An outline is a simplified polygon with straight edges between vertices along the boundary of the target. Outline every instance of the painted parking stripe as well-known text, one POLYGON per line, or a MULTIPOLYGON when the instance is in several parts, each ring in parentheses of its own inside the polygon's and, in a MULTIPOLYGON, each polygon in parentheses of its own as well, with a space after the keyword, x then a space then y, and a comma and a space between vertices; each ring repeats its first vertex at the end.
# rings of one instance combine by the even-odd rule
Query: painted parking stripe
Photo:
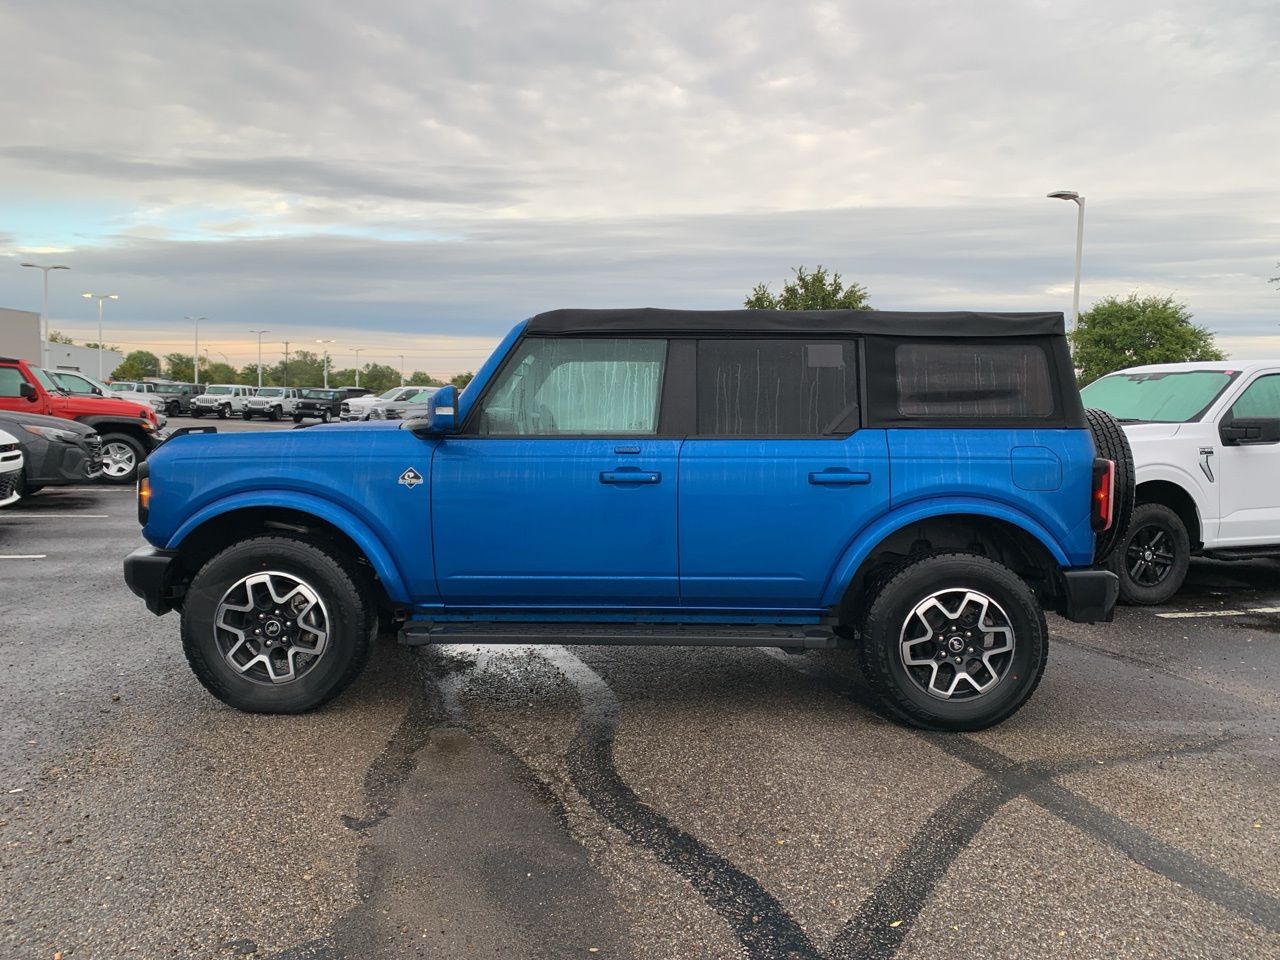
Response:
POLYGON ((1189 619, 1219 617, 1242 616, 1253 614, 1269 614, 1280 613, 1280 607, 1273 606, 1243 609, 1239 610, 1233 609, 1228 609, 1212 611, 1189 611, 1156 613, 1157 617, 1168 619, 1189 619))
POLYGON ((47 558, 47 555, 43 554, 39 554, 23 555, 15 554, 13 555, 0 555, 0 560, 34 560, 47 558))
POLYGON ((29 512, 17 511, 7 515, 16 518, 69 518, 92 519, 107 519, 110 515, 100 514, 90 514, 74 512, 29 512))

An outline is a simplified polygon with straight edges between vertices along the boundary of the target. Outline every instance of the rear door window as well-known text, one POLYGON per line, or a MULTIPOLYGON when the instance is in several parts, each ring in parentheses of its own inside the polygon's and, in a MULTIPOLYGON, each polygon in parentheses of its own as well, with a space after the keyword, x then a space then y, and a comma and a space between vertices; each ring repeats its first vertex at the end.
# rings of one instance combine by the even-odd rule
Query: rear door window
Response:
POLYGON ((708 339, 697 342, 697 434, 725 437, 808 437, 846 435, 857 426, 858 410, 857 341, 851 340, 784 339, 708 339))

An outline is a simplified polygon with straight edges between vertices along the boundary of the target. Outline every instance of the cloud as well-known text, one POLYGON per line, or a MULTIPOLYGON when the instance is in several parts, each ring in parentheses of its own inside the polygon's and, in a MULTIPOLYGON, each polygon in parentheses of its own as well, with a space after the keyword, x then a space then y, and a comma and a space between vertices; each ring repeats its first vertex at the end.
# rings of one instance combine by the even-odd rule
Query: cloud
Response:
MULTIPOLYGON (((791 266, 823 262, 868 285, 878 306, 1068 306, 1074 222, 1070 206, 1044 199, 1046 190, 1068 186, 1088 195, 1084 299, 1137 289, 1171 292, 1191 302, 1199 318, 1233 336, 1255 336, 1275 314, 1280 232, 1276 219, 1274 91, 1280 88, 1280 15, 1267 0, 1035 3, 1018 0, 903 0, 606 4, 585 1, 349 4, 332 0, 208 5, 80 2, 0 6, 7 55, 0 59, 0 208, 23 212, 1 227, 0 257, 54 247, 74 266, 73 284, 120 286, 130 321, 162 331, 177 315, 203 311, 236 330, 262 323, 496 336, 511 321, 543 307, 577 304, 734 305, 757 280, 781 281, 791 266)), ((0 270, 0 303, 31 304, 30 279, 0 270)))

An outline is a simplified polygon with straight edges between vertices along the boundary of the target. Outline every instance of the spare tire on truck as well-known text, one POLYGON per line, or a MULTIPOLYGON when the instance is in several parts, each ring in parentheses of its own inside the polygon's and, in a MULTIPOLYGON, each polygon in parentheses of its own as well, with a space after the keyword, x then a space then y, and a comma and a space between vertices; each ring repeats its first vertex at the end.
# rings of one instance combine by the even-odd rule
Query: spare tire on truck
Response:
POLYGON ((1135 470, 1132 452, 1121 424, 1111 414, 1099 409, 1085 409, 1085 417, 1092 436, 1097 456, 1113 461, 1115 465, 1114 478, 1113 519, 1111 526, 1097 535, 1095 547, 1095 563, 1103 563, 1108 559, 1130 525, 1135 503, 1135 470))

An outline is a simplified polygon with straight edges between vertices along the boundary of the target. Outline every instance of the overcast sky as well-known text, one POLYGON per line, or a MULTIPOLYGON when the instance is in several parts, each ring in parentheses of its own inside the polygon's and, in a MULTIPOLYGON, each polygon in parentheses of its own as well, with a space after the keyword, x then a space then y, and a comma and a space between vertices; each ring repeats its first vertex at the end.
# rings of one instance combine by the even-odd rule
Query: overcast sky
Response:
POLYGON ((875 307, 1069 310, 1076 208, 1043 195, 1062 187, 1087 195, 1083 301, 1133 290, 1177 295, 1237 353, 1279 349, 1280 289, 1266 280, 1280 271, 1280 5, 1273 0, 840 2, 402 2, 32 2, 0 0, 0 305, 39 310, 39 273, 16 266, 30 255, 74 268, 52 278, 55 326, 90 337, 95 315, 82 290, 120 293, 108 309, 108 340, 169 352, 190 342, 185 313, 210 316, 201 336, 239 362, 250 359, 248 328, 270 327, 268 340, 331 337, 381 360, 408 349, 410 365, 445 373, 475 366, 496 338, 520 317, 558 306, 736 307, 757 280, 781 282, 794 265, 823 263, 868 286, 875 307))

